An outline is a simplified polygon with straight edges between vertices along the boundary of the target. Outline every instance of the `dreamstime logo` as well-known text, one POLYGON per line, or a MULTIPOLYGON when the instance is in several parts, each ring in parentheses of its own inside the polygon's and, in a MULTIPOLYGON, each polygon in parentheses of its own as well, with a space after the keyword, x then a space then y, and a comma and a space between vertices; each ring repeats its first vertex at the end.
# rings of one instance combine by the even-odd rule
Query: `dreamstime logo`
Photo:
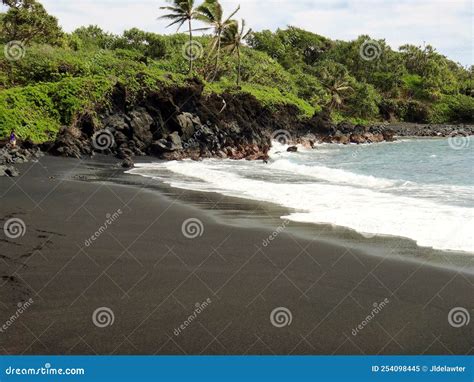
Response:
POLYGON ((105 221, 92 236, 85 240, 85 246, 88 247, 106 231, 120 216, 123 213, 121 209, 119 209, 112 214, 108 213, 106 215, 106 219, 105 221))
POLYGON ((186 320, 181 324, 180 324, 178 328, 175 328, 173 332, 175 336, 180 336, 178 335, 187 328, 197 317, 200 314, 212 303, 212 299, 208 298, 206 300, 201 303, 197 302, 195 305, 195 308, 192 314, 188 316, 186 320))
POLYGON ((360 57, 364 60, 368 61, 372 61, 380 57, 382 50, 380 45, 377 41, 373 40, 365 40, 360 47, 359 51, 360 57))
POLYGON ((26 226, 23 220, 22 220, 18 218, 11 218, 6 221, 3 228, 4 229, 4 233, 8 238, 12 239, 16 239, 25 235, 26 231, 26 226))
POLYGON ((92 317, 92 321, 94 325, 100 328, 104 328, 108 326, 112 326, 114 322, 115 318, 113 311, 110 308, 106 307, 98 307, 93 313, 92 317))
POLYGON ((455 150, 459 150, 464 149, 469 147, 470 142, 470 138, 467 134, 460 132, 453 132, 448 139, 449 146, 453 149, 455 150))
POLYGON ((459 328, 463 326, 467 326, 469 324, 470 320, 470 315, 467 309, 466 309, 462 307, 453 307, 448 314, 448 321, 451 326, 455 328, 459 328))
POLYGON ((277 131, 273 132, 272 137, 271 136, 272 141, 276 141, 282 145, 288 145, 291 141, 291 134, 286 130, 275 130, 277 131))
POLYGON ((270 315, 270 321, 272 325, 278 328, 281 328, 285 326, 289 326, 292 322, 292 315, 291 311, 287 308, 283 307, 278 307, 274 309, 273 309, 270 315))
POLYGON ((204 52, 203 46, 198 42, 193 40, 187 42, 183 45, 182 54, 185 59, 194 61, 202 57, 203 55, 203 50, 204 52))
POLYGON ((53 368, 50 363, 45 363, 43 367, 14 367, 10 366, 4 370, 6 375, 19 376, 32 375, 36 376, 41 375, 49 375, 53 376, 64 375, 85 375, 85 368, 53 368))
POLYGON ((271 235, 270 235, 262 241, 262 245, 265 247, 266 247, 282 232, 286 229, 286 227, 290 222, 289 220, 285 219, 283 223, 279 226, 277 227, 275 231, 273 231, 271 235))
POLYGON ((0 328, 0 333, 1 333, 5 332, 8 328, 14 324, 15 322, 20 316, 22 314, 35 302, 32 298, 28 298, 30 299, 24 302, 19 302, 17 305, 17 309, 15 313, 7 319, 7 320, 0 328))
POLYGON ((104 129, 97 131, 92 137, 92 144, 95 149, 101 151, 106 150, 114 146, 115 142, 114 137, 111 131, 106 129, 104 129))
POLYGON ((202 222, 198 219, 196 218, 191 218, 186 220, 185 220, 182 225, 182 232, 185 237, 189 239, 194 239, 203 235, 204 231, 204 226, 202 222))
POLYGON ((25 55, 26 50, 25 45, 22 41, 15 40, 7 43, 4 48, 4 54, 7 60, 10 61, 17 61, 23 58, 25 55))
POLYGON ((372 306, 373 306, 373 308, 370 313, 370 314, 365 317, 357 326, 356 328, 352 329, 352 335, 355 336, 369 324, 375 317, 377 315, 389 304, 390 300, 386 297, 384 300, 379 303, 378 302, 374 302, 372 306))

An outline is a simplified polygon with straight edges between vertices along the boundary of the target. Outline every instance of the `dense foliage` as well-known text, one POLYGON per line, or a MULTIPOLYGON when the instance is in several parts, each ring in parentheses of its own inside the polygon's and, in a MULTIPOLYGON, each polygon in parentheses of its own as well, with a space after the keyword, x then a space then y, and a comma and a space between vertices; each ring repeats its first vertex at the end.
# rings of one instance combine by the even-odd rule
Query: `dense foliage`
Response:
POLYGON ((171 35, 159 35, 134 28, 119 35, 107 33, 97 26, 82 27, 70 34, 62 32, 55 18, 49 15, 36 0, 2 0, 9 8, 0 16, 0 49, 6 54, 0 56, 0 135, 5 136, 13 129, 22 137, 30 137, 37 141, 50 140, 61 125, 72 125, 84 112, 93 115, 101 107, 107 107, 113 88, 118 84, 125 88, 128 102, 132 104, 149 91, 155 91, 165 86, 185 86, 187 76, 198 77, 205 83, 205 92, 248 92, 269 107, 284 103, 296 105, 303 115, 310 116, 323 108, 328 108, 336 120, 349 119, 365 122, 385 119, 419 122, 472 122, 474 113, 473 68, 467 69, 436 52, 431 46, 421 47, 406 45, 394 52, 383 40, 372 41, 368 35, 349 42, 336 41, 293 27, 284 30, 252 32, 244 28, 245 23, 233 20, 234 12, 226 17, 217 0, 206 0, 197 7, 192 0, 174 1, 167 9, 172 23, 206 22, 205 35, 196 37, 192 30, 171 35))

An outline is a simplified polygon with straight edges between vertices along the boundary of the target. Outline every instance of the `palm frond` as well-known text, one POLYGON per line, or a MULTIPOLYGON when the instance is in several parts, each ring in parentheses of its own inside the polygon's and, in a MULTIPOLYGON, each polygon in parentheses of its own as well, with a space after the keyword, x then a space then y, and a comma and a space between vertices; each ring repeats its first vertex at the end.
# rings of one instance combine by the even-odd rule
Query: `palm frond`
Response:
POLYGON ((235 11, 231 13, 225 21, 224 24, 226 24, 231 21, 233 16, 235 16, 235 15, 240 9, 240 5, 234 10, 235 11))
POLYGON ((203 5, 202 4, 201 6, 197 8, 197 12, 195 18, 201 21, 209 23, 214 23, 215 19, 215 17, 211 9, 203 5))
POLYGON ((179 25, 177 29, 178 32, 179 30, 183 24, 188 20, 186 19, 180 18, 182 19, 179 19, 167 25, 166 28, 167 28, 179 23, 179 25))

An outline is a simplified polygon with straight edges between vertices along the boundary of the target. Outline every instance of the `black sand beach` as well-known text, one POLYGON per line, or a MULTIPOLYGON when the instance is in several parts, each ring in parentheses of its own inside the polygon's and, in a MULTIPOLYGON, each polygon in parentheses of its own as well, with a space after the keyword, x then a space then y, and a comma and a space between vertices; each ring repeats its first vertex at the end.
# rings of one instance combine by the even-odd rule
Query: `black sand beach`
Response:
MULTIPOLYGON (((0 231, 0 326, 0 353, 5 354, 474 354, 474 326, 453 327, 447 318, 451 308, 462 307, 472 312, 474 276, 466 272, 430 266, 427 262, 404 261, 399 255, 399 248, 391 244, 378 256, 344 245, 333 245, 319 239, 309 240, 292 233, 291 223, 264 246, 263 241, 279 229, 266 227, 255 218, 253 224, 224 224, 211 213, 186 202, 185 193, 178 190, 168 196, 145 187, 86 181, 99 171, 94 163, 62 158, 43 157, 38 163, 19 166, 21 178, 0 178, 1 226, 14 217, 22 220, 26 229, 23 236, 10 238, 0 231), (187 219, 197 219, 202 223, 201 236, 191 239, 183 235, 182 226, 187 219), (278 307, 285 317, 282 328, 278 319, 272 323, 271 314, 278 307), (18 314, 19 303, 32 302, 18 314), (93 315, 100 308, 104 315, 93 315)), ((230 199, 202 195, 202 204, 214 211, 233 209, 230 199)), ((124 171, 117 167, 116 176, 124 171)))

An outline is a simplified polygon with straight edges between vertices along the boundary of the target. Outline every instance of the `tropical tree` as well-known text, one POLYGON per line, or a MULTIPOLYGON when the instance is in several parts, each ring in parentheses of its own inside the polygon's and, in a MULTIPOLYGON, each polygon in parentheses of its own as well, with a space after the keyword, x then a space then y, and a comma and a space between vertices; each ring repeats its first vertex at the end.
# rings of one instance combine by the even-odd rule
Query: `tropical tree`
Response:
POLYGON ((242 20, 240 26, 238 21, 234 20, 226 27, 223 33, 222 39, 222 43, 223 47, 231 53, 237 55, 238 62, 237 85, 240 85, 241 79, 241 48, 244 42, 247 38, 252 32, 251 28, 245 31, 245 20, 242 20))
POLYGON ((348 73, 346 68, 342 65, 331 61, 328 61, 321 67, 320 78, 322 84, 329 94, 330 100, 328 105, 330 110, 336 109, 341 107, 344 101, 344 98, 347 93, 353 90, 351 86, 351 78, 348 73))
POLYGON ((103 49, 110 46, 114 40, 114 36, 102 30, 99 26, 95 25, 90 25, 77 28, 72 32, 72 36, 79 38, 84 46, 88 48, 95 47, 93 46, 103 49))
POLYGON ((373 85, 364 82, 360 83, 356 82, 353 86, 353 92, 348 96, 347 101, 348 110, 350 114, 357 117, 368 118, 376 118, 379 114, 379 107, 378 105, 382 102, 382 98, 373 85))
MULTIPOLYGON (((192 47, 193 42, 192 25, 192 21, 196 15, 196 10, 194 7, 194 0, 168 0, 166 1, 172 5, 168 6, 160 7, 160 9, 165 10, 171 12, 168 14, 166 14, 160 17, 160 19, 168 19, 173 21, 165 27, 169 27, 178 24, 177 31, 181 28, 184 23, 188 22, 189 44, 189 49, 193 48, 192 47)), ((189 64, 189 74, 192 74, 193 70, 193 62, 194 58, 192 54, 188 54, 189 64)))
POLYGON ((217 74, 219 67, 222 39, 222 35, 227 27, 233 22, 232 18, 240 9, 240 5, 225 19, 224 19, 222 6, 218 0, 205 0, 204 3, 197 8, 196 19, 210 25, 210 28, 202 28, 203 30, 214 29, 214 38, 211 47, 210 54, 215 53, 215 62, 212 76, 212 80, 214 80, 217 74))
POLYGON ((52 45, 59 45, 64 34, 58 24, 58 20, 53 16, 48 14, 42 4, 35 0, 2 0, 1 3, 8 7, 7 13, 2 14, 0 21, 0 40, 5 42, 12 41, 21 41, 26 44, 30 42, 48 43, 52 45))

